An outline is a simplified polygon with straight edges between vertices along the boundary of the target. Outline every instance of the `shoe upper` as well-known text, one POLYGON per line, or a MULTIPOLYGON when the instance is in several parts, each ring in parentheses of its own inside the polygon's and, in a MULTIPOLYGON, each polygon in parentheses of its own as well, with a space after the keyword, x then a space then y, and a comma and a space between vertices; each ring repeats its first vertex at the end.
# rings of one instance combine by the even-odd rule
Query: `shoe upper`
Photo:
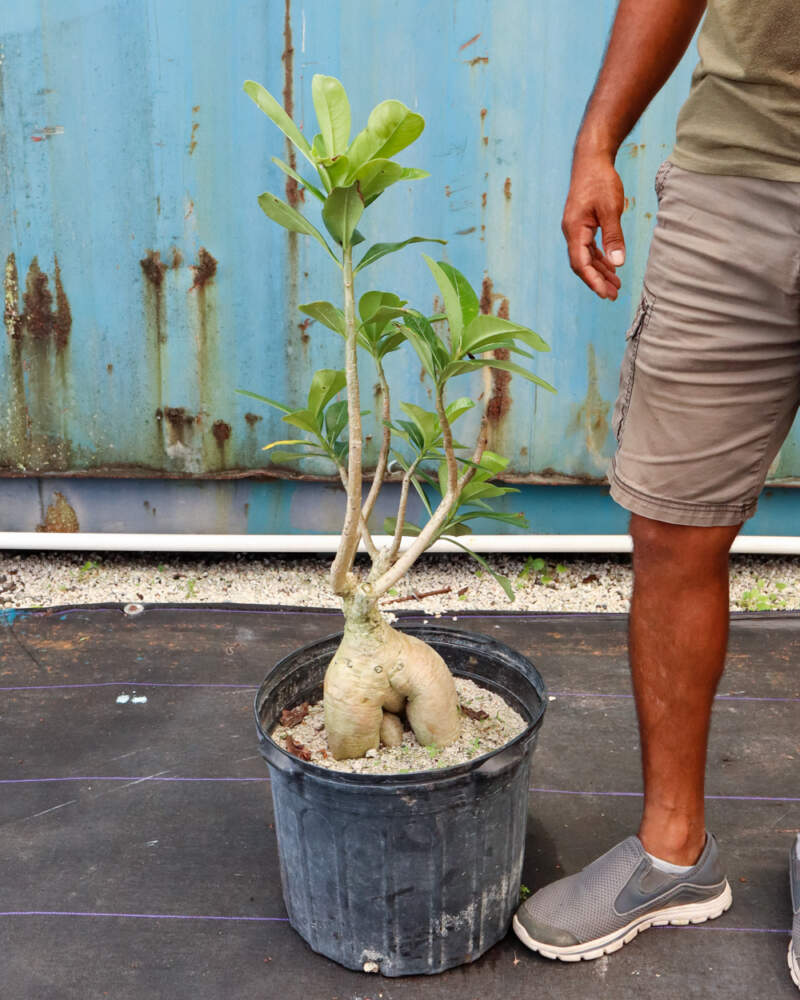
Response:
POLYGON ((672 905, 698 902, 718 895, 726 884, 715 839, 709 833, 703 852, 696 865, 685 874, 674 875, 655 868, 637 836, 627 838, 581 871, 544 887, 523 904, 517 912, 517 918, 531 937, 538 942, 564 947, 598 939, 619 930, 644 913, 672 905))

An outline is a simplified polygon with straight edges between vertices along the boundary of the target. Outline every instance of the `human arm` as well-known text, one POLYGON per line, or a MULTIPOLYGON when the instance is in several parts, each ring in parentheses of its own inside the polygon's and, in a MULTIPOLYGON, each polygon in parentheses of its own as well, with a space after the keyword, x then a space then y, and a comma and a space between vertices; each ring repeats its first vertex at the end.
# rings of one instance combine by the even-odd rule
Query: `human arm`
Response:
POLYGON ((706 0, 620 0, 606 53, 575 144, 570 187, 564 211, 562 226, 573 271, 601 298, 616 299, 620 282, 614 270, 625 262, 625 248, 620 221, 624 203, 623 184, 613 165, 618 149, 650 102, 671 75, 687 48, 706 8, 706 0), (594 242, 598 227, 602 232, 602 252, 594 242))

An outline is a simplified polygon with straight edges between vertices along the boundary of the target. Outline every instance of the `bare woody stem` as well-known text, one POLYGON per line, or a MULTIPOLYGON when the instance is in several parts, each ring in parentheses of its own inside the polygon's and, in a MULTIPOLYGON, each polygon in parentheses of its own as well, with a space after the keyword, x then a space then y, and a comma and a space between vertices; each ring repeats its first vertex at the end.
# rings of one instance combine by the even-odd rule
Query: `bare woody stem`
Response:
MULTIPOLYGON (((373 563, 378 558, 379 553, 362 513, 360 521, 360 533, 366 549, 373 563)), ((348 488, 347 470, 341 465, 337 464, 337 466, 342 484, 346 493, 348 488)))
POLYGON ((399 550, 402 539, 410 485, 413 476, 418 466, 420 459, 418 457, 406 471, 401 484, 401 488, 395 532, 387 555, 387 559, 389 563, 394 559, 399 550))
POLYGON ((376 358, 377 370, 382 397, 382 411, 383 429, 381 447, 372 483, 362 510, 362 515, 364 523, 368 522, 381 488, 387 466, 391 441, 391 430, 388 425, 390 418, 390 403, 389 386, 380 360, 376 358))
POLYGON ((349 441, 345 518, 338 550, 331 568, 331 583, 335 594, 342 596, 351 592, 354 585, 350 575, 361 531, 362 435, 360 408, 360 397, 357 364, 357 332, 351 247, 346 245, 343 249, 343 280, 345 325, 346 329, 345 358, 345 370, 348 407, 349 441))

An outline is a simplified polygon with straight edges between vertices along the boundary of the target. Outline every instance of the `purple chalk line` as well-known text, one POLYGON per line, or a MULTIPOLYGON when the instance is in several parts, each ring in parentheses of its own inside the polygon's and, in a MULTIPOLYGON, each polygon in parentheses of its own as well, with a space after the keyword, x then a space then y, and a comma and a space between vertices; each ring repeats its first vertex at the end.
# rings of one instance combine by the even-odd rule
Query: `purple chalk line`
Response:
MULTIPOLYGON (((156 682, 114 681, 112 682, 96 682, 27 686, 0 686, 0 692, 16 692, 102 688, 106 687, 155 688, 223 689, 258 690, 258 685, 246 684, 210 682, 156 682)), ((595 699, 617 699, 630 700, 634 696, 629 693, 610 693, 567 691, 554 691, 549 693, 554 697, 565 697, 595 699)), ((800 697, 768 697, 728 695, 716 695, 716 700, 721 701, 796 703, 800 701, 800 697)))
POLYGON ((109 917, 139 919, 157 919, 180 920, 255 922, 288 922, 288 918, 252 916, 195 915, 181 914, 157 914, 73 911, 46 911, 30 910, 28 911, 10 911, 0 912, 0 917, 39 916, 97 917, 109 917))
MULTIPOLYGON (((231 777, 227 776, 215 777, 149 776, 75 776, 5 779, 0 779, 0 785, 69 782, 118 782, 141 783, 150 782, 173 783, 181 782, 190 783, 206 782, 211 783, 266 783, 271 779, 264 777, 231 777)), ((635 791, 575 790, 540 787, 530 787, 529 792, 543 794, 589 797, 618 797, 641 798, 642 792, 635 791)), ((705 795, 706 800, 794 803, 800 802, 800 797, 733 795, 705 795)))
MULTIPOLYGON (((196 915, 188 914, 158 914, 111 912, 73 911, 54 911, 25 910, 0 912, 0 917, 46 916, 111 918, 162 920, 185 920, 239 922, 288 922, 288 918, 253 916, 196 915)), ((774 928, 710 926, 705 925, 667 926, 656 929, 683 931, 688 930, 745 933, 778 934, 788 935, 792 932, 788 929, 774 928)))

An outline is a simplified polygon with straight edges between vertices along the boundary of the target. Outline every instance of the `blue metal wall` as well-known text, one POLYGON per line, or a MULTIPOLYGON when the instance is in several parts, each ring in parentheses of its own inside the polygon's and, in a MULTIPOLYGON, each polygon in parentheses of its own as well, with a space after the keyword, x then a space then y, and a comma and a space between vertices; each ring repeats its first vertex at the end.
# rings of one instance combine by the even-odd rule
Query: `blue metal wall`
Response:
MULTIPOLYGON (((629 203, 623 219, 629 254, 622 295, 615 305, 595 300, 569 272, 559 228, 574 137, 616 6, 612 0, 307 0, 213 3, 207 0, 6 0, 0 23, 0 252, 6 263, 4 345, 0 351, 2 530, 36 527, 56 488, 70 497, 84 531, 112 523, 122 530, 265 531, 298 531, 337 525, 342 498, 324 483, 287 481, 288 470, 272 468, 261 446, 286 430, 275 414, 234 393, 241 386, 300 405, 313 369, 341 366, 341 340, 316 326, 301 326, 297 302, 337 297, 336 277, 317 244, 290 236, 263 218, 255 199, 265 188, 285 197, 285 179, 268 158, 286 155, 281 135, 241 92, 243 79, 256 78, 284 101, 307 132, 315 132, 309 82, 316 71, 340 76, 350 93, 355 128, 361 126, 373 104, 397 96, 427 117, 427 130, 403 161, 430 170, 431 179, 391 190, 376 206, 365 235, 398 240, 417 233, 448 238, 444 255, 481 287, 484 305, 534 327, 552 344, 552 353, 536 359, 536 370, 560 389, 554 397, 514 378, 504 390, 491 444, 511 457, 513 478, 527 484, 601 484, 613 445, 610 422, 623 336, 642 277, 655 208, 651 179, 671 144, 677 108, 687 91, 692 52, 619 153, 629 203)), ((393 289, 424 309, 434 308, 434 284, 414 247, 365 271, 371 285, 393 289)), ((574 524, 539 519, 533 530, 591 531, 610 517, 604 490, 563 489, 559 512, 574 510, 574 524)), ((426 403, 429 387, 408 355, 390 373, 394 398, 426 403)), ((800 473, 800 444, 794 435, 773 471, 784 480, 800 473)), ((525 504, 538 516, 553 505, 527 486, 525 504)), ((477 396, 485 389, 479 377, 459 389, 477 396)), ((365 407, 371 406, 372 375, 364 368, 365 407)), ((328 477, 328 468, 307 464, 305 475, 328 477)))

